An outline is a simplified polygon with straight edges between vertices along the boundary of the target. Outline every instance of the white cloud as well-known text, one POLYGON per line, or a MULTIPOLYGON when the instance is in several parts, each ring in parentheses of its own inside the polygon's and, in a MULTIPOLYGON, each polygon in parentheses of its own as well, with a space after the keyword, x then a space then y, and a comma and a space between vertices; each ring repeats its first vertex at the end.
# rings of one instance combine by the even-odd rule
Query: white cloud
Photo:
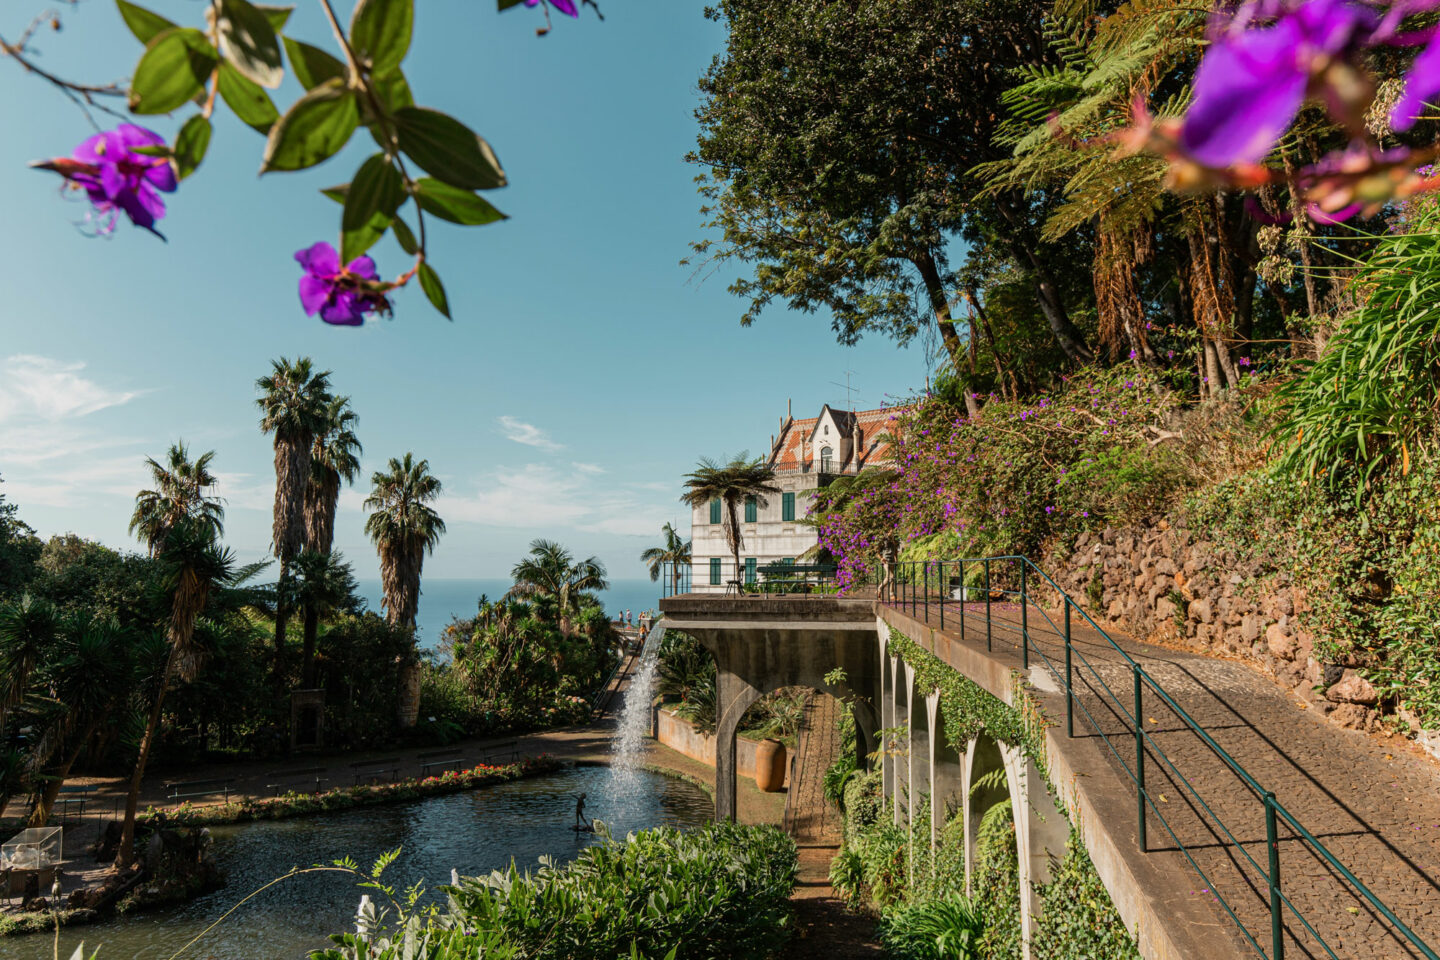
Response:
POLYGON ((51 422, 84 416, 102 409, 126 403, 138 395, 138 391, 119 391, 108 389, 81 374, 86 365, 82 362, 69 362, 33 355, 17 354, 6 358, 0 365, 0 382, 5 386, 0 398, 0 423, 38 419, 51 422))
POLYGON ((515 442, 549 451, 556 451, 562 449, 562 445, 557 443, 550 438, 547 432, 535 426, 507 415, 496 418, 505 436, 515 442))
POLYGON ((580 469, 578 464, 565 469, 530 463, 522 467, 496 470, 476 483, 469 492, 447 492, 436 508, 448 522, 465 522, 498 527, 533 530, 539 535, 568 528, 581 531, 624 536, 652 536, 675 511, 655 498, 640 498, 630 489, 607 488, 596 481, 597 472, 580 469))
POLYGON ((583 474, 592 475, 602 474, 606 472, 604 468, 596 464, 580 462, 573 462, 571 465, 574 469, 583 474))

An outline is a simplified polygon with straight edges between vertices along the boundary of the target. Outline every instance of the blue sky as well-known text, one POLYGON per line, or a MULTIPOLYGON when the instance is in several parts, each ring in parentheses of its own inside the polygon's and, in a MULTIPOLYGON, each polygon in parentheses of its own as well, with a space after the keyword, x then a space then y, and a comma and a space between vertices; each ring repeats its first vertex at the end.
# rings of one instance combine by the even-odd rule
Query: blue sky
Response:
MULTIPOLYGON (((0 488, 43 535, 71 531, 124 547, 130 503, 145 479, 142 460, 182 437, 196 449, 214 449, 228 508, 227 540, 248 560, 267 550, 273 479, 270 442, 258 432, 253 383, 275 356, 312 355, 359 412, 365 475, 408 449, 427 459, 447 488, 439 508, 450 529, 425 572, 440 577, 502 577, 534 536, 549 536, 606 561, 617 578, 641 576, 637 555, 665 520, 688 520, 677 500, 680 479, 699 456, 763 450, 789 397, 800 417, 845 400, 844 371, 852 370, 858 405, 873 406, 924 383, 926 352, 875 337, 851 349, 835 345, 827 317, 774 311, 746 330, 724 274, 698 282, 679 262, 701 230, 693 168, 682 160, 695 138, 696 80, 723 44, 723 31, 703 18, 701 4, 659 0, 605 0, 605 22, 558 17, 550 36, 535 38, 538 13, 521 8, 497 15, 490 0, 424 0, 406 72, 418 101, 458 116, 492 142, 513 184, 487 196, 513 219, 480 229, 439 225, 431 256, 446 282, 455 322, 444 321, 414 289, 398 294, 394 319, 342 330, 305 317, 298 305, 293 251, 335 234, 339 211, 316 190, 343 181, 373 147, 362 131, 343 155, 307 173, 255 176, 264 139, 224 113, 202 169, 167 198, 166 243, 124 224, 110 239, 89 237, 77 226, 86 208, 59 193, 54 176, 25 168, 29 160, 67 153, 91 131, 82 114, 49 86, 0 59, 0 175, 5 227, 0 233, 0 488)), ((37 39, 46 68, 73 79, 104 81, 125 78, 141 50, 106 0, 86 0, 64 14, 65 31, 37 39)), ((362 578, 376 576, 374 553, 363 536, 360 486, 343 497, 336 541, 362 578)), ((286 32, 328 48, 331 42, 315 0, 302 0, 286 32)), ((199 23, 200 3, 159 0, 148 5, 182 23, 199 23)), ((403 253, 388 239, 372 250, 383 276, 404 269, 403 253)), ((12 42, 34 11, 11 5, 0 32, 12 42)), ((143 121, 171 140, 185 113, 143 121)))

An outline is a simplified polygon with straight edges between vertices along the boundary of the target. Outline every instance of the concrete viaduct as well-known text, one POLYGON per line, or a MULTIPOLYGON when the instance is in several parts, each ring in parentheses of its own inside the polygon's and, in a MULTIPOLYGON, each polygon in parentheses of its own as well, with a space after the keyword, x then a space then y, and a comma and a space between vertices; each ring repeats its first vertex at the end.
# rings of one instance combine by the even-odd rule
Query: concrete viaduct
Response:
MULTIPOLYGON (((1141 855, 1135 850, 1134 795, 1117 782, 1095 742, 1047 735, 1045 763, 1060 796, 1052 796, 1040 771, 1019 745, 1000 742, 983 732, 959 749, 947 738, 938 694, 918 691, 914 671, 887 649, 892 626, 1013 707, 1017 657, 961 643, 894 608, 866 598, 737 597, 691 594, 661 600, 662 625, 692 634, 713 653, 717 661, 717 752, 715 793, 717 818, 734 818, 736 806, 736 733, 745 711, 761 697, 785 686, 806 686, 851 701, 857 725, 857 751, 863 767, 875 748, 877 729, 907 727, 910 749, 883 755, 883 784, 898 824, 906 824, 929 796, 932 851, 950 812, 963 812, 968 888, 978 826, 987 811, 1008 798, 1012 803, 1020 875, 1022 931, 1026 959, 1038 906, 1036 886, 1049 880, 1052 866, 1065 856, 1071 822, 1079 825, 1098 873, 1146 959, 1242 957, 1234 927, 1192 896, 1195 883, 1177 854, 1141 855), (971 788, 989 773, 1004 769, 1004 787, 971 788), (836 668, 843 670, 843 683, 826 682, 836 668)), ((1057 689, 1049 677, 1032 672, 1033 692, 1053 711, 1057 689)))

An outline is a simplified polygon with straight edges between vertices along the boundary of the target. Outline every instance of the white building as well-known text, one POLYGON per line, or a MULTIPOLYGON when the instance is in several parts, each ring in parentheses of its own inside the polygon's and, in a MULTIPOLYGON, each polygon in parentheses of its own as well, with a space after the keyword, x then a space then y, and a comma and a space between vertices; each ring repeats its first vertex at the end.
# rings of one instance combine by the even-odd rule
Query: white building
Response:
POLYGON ((896 427, 893 410, 837 411, 825 404, 817 417, 797 420, 788 415, 780 420, 778 436, 772 436, 767 461, 775 471, 775 484, 782 492, 761 504, 752 499, 744 505, 741 519, 743 545, 741 549, 742 577, 737 578, 733 570, 734 561, 724 533, 722 504, 716 500, 692 510, 693 581, 689 588, 697 592, 723 591, 727 580, 738 579, 754 584, 761 569, 774 562, 794 562, 817 544, 817 529, 803 523, 815 492, 836 477, 850 474, 891 461, 890 437, 896 427))

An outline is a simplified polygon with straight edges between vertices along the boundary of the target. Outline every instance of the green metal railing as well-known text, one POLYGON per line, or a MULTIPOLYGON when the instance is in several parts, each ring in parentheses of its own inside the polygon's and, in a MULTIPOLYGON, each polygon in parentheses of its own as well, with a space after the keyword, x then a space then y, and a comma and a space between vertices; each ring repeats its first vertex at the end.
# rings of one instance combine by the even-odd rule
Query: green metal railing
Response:
MULTIPOLYGON (((1006 601, 1018 600, 1020 611, 1019 629, 1022 664, 1028 671, 1032 655, 1037 655, 1063 689, 1066 702, 1066 736, 1074 738, 1077 706, 1136 787, 1138 847, 1148 851, 1147 812, 1153 814, 1223 910, 1257 954, 1270 960, 1283 960, 1285 952, 1285 919, 1288 912, 1333 960, 1342 958, 1286 895, 1280 868, 1278 827, 1282 823, 1390 925, 1397 937, 1429 960, 1440 960, 1440 956, 1405 924, 1278 800, 1274 792, 1266 789, 1201 726, 1173 697, 1052 579, 1025 557, 1009 555, 944 561, 918 561, 895 564, 894 573, 881 588, 881 601, 930 622, 932 605, 938 606, 938 627, 946 629, 947 607, 958 598, 958 611, 950 611, 951 626, 967 640, 966 604, 984 600, 986 650, 993 650, 995 624, 992 617, 993 565, 1006 565, 1012 589, 999 591, 1006 601), (1269 953, 1259 944, 1264 931, 1251 931, 1210 879, 1164 815, 1146 785, 1146 749, 1189 794, 1239 854, 1263 880, 1269 897, 1269 953), (1262 807, 1266 830, 1267 863, 1262 867, 1143 727, 1144 701, 1147 688, 1244 784, 1262 807), (1072 639, 1072 610, 1077 612, 1121 659, 1131 674, 1130 704, 1123 703, 1072 639), (1029 622, 1031 576, 1037 576, 1054 591, 1063 606, 1062 627, 1037 603, 1034 607, 1064 644, 1064 664, 1058 667, 1031 638, 1029 622), (1114 742, 1123 737, 1107 735, 1076 690, 1075 671, 1077 662, 1095 681, 1082 680, 1107 709, 1123 719, 1131 729, 1122 739, 1133 739, 1133 762, 1121 755, 1131 744, 1114 742), (937 589, 932 604, 932 582, 937 589), (970 598, 976 588, 981 597, 970 598)), ((1000 627, 1013 630, 1011 622, 1002 620, 1000 627)))

